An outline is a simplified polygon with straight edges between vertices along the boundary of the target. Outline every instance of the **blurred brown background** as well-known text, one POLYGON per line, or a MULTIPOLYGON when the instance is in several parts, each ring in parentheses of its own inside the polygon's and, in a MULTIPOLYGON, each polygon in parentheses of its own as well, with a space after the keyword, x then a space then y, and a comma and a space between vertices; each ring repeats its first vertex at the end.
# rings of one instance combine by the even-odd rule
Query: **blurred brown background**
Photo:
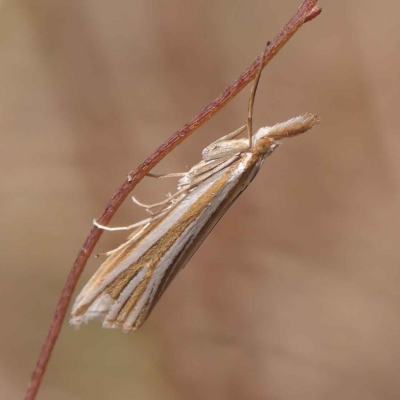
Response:
MULTIPOLYGON (((308 399, 400 399, 400 313, 399 222, 400 138, 397 119, 399 112, 399 2, 358 0, 350 2, 320 1, 325 11, 314 21, 305 25, 265 70, 259 88, 255 111, 255 127, 271 124, 305 112, 319 113, 323 123, 304 136, 286 142, 266 163, 254 183, 233 206, 173 284, 141 330, 132 335, 101 329, 96 321, 76 331, 65 322, 38 399, 308 399)), ((1 299, 3 321, 0 333, 0 390, 2 399, 21 399, 50 323, 60 291, 79 248, 95 219, 130 170, 220 93, 255 58, 301 4, 301 0, 279 1, 120 1, 116 2, 33 0, 0 2, 0 23, 1 241, 1 299)), ((249 87, 237 98, 156 168, 156 172, 182 171, 200 159, 201 148, 245 122, 249 87)), ((148 180, 137 188, 136 194, 144 203, 162 200, 174 183, 148 180)), ((135 222, 144 214, 128 200, 114 219, 112 226, 135 222)), ((100 252, 116 247, 126 234, 104 234, 95 251, 100 252)), ((92 257, 79 284, 80 289, 100 263, 92 257)))

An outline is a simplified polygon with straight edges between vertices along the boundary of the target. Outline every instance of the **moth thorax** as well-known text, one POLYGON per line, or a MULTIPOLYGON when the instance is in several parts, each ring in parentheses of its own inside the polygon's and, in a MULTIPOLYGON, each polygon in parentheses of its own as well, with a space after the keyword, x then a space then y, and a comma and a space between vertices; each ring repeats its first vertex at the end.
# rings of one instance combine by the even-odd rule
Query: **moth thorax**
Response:
POLYGON ((257 140, 256 141, 254 145, 257 152, 261 154, 266 154, 272 152, 278 145, 279 144, 274 141, 266 137, 262 137, 257 140))

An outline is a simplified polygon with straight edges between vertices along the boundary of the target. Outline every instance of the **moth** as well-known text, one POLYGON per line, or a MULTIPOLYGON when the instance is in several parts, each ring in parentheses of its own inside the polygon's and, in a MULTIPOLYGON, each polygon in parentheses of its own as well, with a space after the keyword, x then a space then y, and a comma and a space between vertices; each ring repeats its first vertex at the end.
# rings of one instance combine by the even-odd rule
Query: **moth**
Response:
POLYGON ((149 174, 154 177, 160 178, 179 177, 176 193, 156 204, 146 205, 133 198, 136 204, 147 209, 151 217, 130 226, 113 228, 100 225, 94 222, 98 227, 110 231, 136 229, 119 248, 104 254, 108 257, 89 281, 78 296, 73 306, 70 323, 76 326, 94 319, 101 319, 104 328, 120 328, 125 332, 137 330, 145 321, 166 289, 177 274, 186 264, 219 220, 238 197, 248 186, 256 176, 266 158, 272 154, 281 143, 280 140, 306 132, 319 122, 319 118, 312 114, 305 114, 271 126, 260 128, 256 133, 252 134, 252 119, 254 99, 262 68, 263 58, 261 57, 259 70, 250 93, 247 123, 238 129, 220 138, 205 148, 202 153, 202 160, 191 168, 188 172, 158 176, 149 174), (241 133, 247 132, 247 138, 237 138, 241 133))

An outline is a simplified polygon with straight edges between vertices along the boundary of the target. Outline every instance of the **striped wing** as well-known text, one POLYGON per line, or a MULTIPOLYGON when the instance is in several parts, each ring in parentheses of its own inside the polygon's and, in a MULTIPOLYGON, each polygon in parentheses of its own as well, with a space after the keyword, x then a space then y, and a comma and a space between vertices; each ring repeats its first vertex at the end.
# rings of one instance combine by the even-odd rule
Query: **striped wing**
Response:
POLYGON ((177 204, 162 218, 151 222, 143 231, 135 241, 129 241, 103 263, 84 288, 77 298, 72 311, 71 324, 77 325, 95 318, 103 318, 103 326, 110 328, 121 328, 126 332, 139 328, 147 318, 156 303, 177 273, 181 270, 214 226, 237 197, 247 186, 258 171, 263 159, 250 153, 244 153, 228 167, 214 174, 190 191, 182 201, 177 204))

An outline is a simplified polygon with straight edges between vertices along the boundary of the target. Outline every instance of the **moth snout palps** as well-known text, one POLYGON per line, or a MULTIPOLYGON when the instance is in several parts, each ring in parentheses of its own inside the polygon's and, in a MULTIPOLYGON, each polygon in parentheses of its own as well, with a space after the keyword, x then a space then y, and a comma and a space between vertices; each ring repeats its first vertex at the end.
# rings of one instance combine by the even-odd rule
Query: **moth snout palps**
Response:
POLYGON ((177 191, 159 203, 146 205, 133 198, 136 204, 146 209, 150 216, 140 222, 124 227, 111 228, 94 223, 100 228, 110 231, 134 230, 124 243, 117 248, 104 254, 107 258, 78 295, 73 306, 70 323, 76 326, 94 319, 101 319, 104 328, 120 328, 126 332, 134 331, 142 325, 165 290, 179 271, 183 268, 224 213, 252 181, 266 158, 279 146, 282 139, 295 136, 307 131, 319 122, 319 118, 312 114, 305 114, 272 126, 262 128, 253 134, 252 129, 252 119, 254 99, 262 68, 263 58, 260 58, 260 67, 251 91, 249 101, 247 123, 235 131, 215 141, 203 150, 201 161, 193 166, 188 172, 163 175, 148 174, 159 179, 179 176, 177 191), (247 130, 247 137, 236 139, 239 135, 247 130))

